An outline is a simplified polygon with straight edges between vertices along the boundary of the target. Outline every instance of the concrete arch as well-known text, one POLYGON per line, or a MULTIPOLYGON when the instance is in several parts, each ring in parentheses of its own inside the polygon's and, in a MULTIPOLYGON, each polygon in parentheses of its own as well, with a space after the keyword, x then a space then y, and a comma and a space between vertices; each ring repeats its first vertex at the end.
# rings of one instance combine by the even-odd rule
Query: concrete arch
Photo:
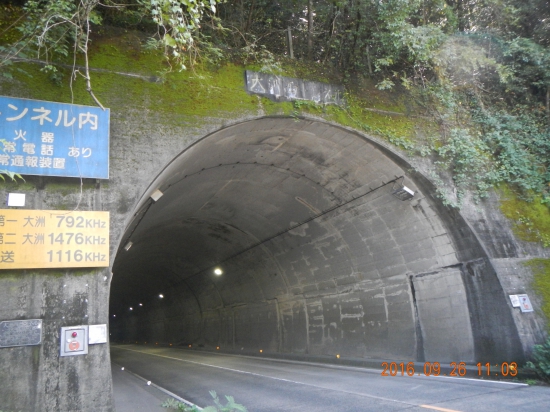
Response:
POLYGON ((520 360, 524 357, 520 339, 498 279, 483 246, 458 211, 447 208, 434 196, 435 189, 427 178, 415 172, 402 156, 366 135, 318 120, 286 117, 263 117, 225 127, 208 135, 183 151, 157 176, 139 202, 122 238, 114 263, 110 306, 112 339, 116 341, 152 341, 177 344, 192 344, 236 350, 315 355, 335 355, 369 358, 480 362, 520 360), (402 181, 416 193, 413 201, 401 201, 391 193, 402 181), (155 202, 148 197, 158 188, 164 195, 155 202), (218 265, 225 273, 218 277, 211 272, 218 265), (123 248, 130 240, 133 246, 128 251, 123 248))

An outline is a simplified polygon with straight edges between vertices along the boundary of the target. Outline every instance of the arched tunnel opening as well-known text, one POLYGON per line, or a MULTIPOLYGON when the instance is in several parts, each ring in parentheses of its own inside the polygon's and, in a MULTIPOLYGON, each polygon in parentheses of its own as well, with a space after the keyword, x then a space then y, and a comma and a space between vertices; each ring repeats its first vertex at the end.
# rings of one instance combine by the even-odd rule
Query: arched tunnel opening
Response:
POLYGON ((153 181, 135 209, 121 241, 113 267, 110 301, 110 332, 112 341, 219 347, 228 351, 322 355, 363 358, 453 361, 507 361, 522 357, 521 345, 500 285, 480 242, 457 211, 447 208, 434 196, 435 191, 428 180, 413 170, 404 159, 378 142, 351 130, 317 120, 280 117, 266 117, 229 126, 206 136, 175 157, 153 181), (404 184, 415 193, 408 201, 393 193, 404 184))

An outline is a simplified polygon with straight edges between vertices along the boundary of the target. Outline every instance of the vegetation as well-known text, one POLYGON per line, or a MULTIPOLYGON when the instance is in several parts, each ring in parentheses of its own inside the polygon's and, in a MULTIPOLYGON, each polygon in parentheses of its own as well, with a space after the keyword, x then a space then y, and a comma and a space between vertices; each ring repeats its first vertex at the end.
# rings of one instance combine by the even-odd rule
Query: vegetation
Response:
POLYGON ((545 343, 539 345, 535 345, 533 351, 533 361, 527 362, 526 367, 534 371, 541 380, 545 381, 550 383, 550 338, 548 338, 545 343))
POLYGON ((543 304, 541 309, 546 318, 548 326, 550 327, 550 259, 532 259, 525 263, 525 264, 529 266, 533 272, 534 277, 532 286, 540 296, 542 298, 543 304))
MULTIPOLYGON (((209 392, 213 398, 215 406, 208 406, 202 409, 203 412, 247 412, 247 408, 242 405, 235 403, 233 396, 225 396, 227 402, 224 406, 220 401, 218 396, 214 390, 209 392)), ((173 409, 186 412, 199 412, 199 409, 195 406, 190 406, 184 403, 176 401, 172 398, 168 398, 161 406, 166 408, 173 409)))
POLYGON ((459 206, 468 192, 479 200, 493 186, 506 182, 521 198, 550 203, 550 51, 550 4, 544 0, 389 0, 385 1, 283 0, 125 0, 100 2, 96 0, 13 0, 4 6, 0 42, 1 65, 12 70, 2 70, 3 76, 12 76, 22 66, 13 64, 23 58, 39 58, 46 62, 42 69, 56 82, 62 77, 59 62, 82 65, 83 69, 74 68, 70 77, 79 76, 84 79, 87 91, 98 105, 102 104, 93 92, 90 60, 97 67, 93 47, 103 24, 143 33, 139 41, 144 49, 162 50, 165 66, 159 72, 162 81, 168 72, 200 65, 223 66, 230 62, 256 65, 258 69, 287 72, 290 52, 311 73, 322 72, 325 79, 346 83, 349 100, 356 102, 345 113, 298 104, 291 112, 321 112, 329 118, 381 136, 403 149, 433 158, 437 166, 432 174, 440 183, 442 196, 450 204, 459 206), (438 125, 416 127, 420 122, 401 121, 415 125, 404 129, 373 124, 360 107, 370 107, 369 99, 362 98, 362 84, 408 96, 408 112, 421 113, 426 122, 438 125), (288 41, 289 32, 294 46, 290 49, 288 41))

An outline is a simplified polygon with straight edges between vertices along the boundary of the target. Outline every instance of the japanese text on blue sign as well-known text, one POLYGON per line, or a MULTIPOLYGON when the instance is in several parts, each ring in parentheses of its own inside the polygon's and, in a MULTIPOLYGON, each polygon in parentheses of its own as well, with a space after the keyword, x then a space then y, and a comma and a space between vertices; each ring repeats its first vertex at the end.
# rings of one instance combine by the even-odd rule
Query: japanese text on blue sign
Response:
POLYGON ((109 109, 104 110, 96 107, 5 97, 0 97, 0 138, 3 142, 0 146, 0 169, 26 175, 60 176, 108 179, 109 173, 109 109))

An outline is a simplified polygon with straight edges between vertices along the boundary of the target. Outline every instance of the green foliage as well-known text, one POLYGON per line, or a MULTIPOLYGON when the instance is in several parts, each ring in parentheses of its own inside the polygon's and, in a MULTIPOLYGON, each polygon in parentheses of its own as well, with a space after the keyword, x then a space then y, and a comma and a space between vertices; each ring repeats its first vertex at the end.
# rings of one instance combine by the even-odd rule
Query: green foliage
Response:
POLYGON ((524 264, 530 267, 533 272, 534 277, 533 278, 532 286, 536 293, 542 300, 542 311, 546 318, 548 327, 550 327, 550 259, 532 259, 524 263, 524 264))
MULTIPOLYGON (((221 403, 219 398, 215 391, 211 391, 209 392, 213 399, 215 406, 208 406, 202 409, 202 411, 207 412, 247 412, 247 408, 242 405, 235 402, 233 397, 226 395, 226 404, 224 405, 221 403)), ((199 409, 195 406, 190 406, 184 403, 175 400, 171 398, 163 402, 161 406, 167 408, 173 409, 185 412, 199 412, 199 409)))
POLYGON ((171 56, 182 69, 186 68, 185 62, 189 62, 189 64, 194 65, 199 55, 199 49, 197 46, 197 33, 200 27, 200 23, 205 13, 210 12, 215 14, 217 4, 222 0, 139 0, 139 4, 152 16, 152 20, 158 25, 157 37, 158 37, 157 45, 164 48, 166 56, 171 56))
MULTIPOLYGON (((101 25, 103 17, 100 8, 115 9, 121 14, 127 13, 135 18, 137 10, 145 20, 150 19, 157 26, 156 39, 150 40, 149 45, 162 46, 169 61, 174 61, 181 69, 186 69, 186 63, 193 65, 197 60, 199 52, 198 44, 204 44, 210 55, 215 55, 218 50, 199 36, 200 23, 207 13, 215 13, 217 4, 222 0, 132 0, 120 4, 108 1, 104 4, 96 0, 27 0, 22 8, 24 19, 15 26, 21 35, 19 39, 1 47, 2 57, 0 66, 9 66, 15 58, 25 58, 29 53, 49 62, 53 59, 63 60, 70 56, 76 59, 78 53, 82 53, 87 64, 90 29, 91 25, 101 25)), ((89 81, 89 73, 82 74, 89 81)))
POLYGON ((526 367, 535 371, 539 378, 547 382, 550 382, 550 338, 548 338, 545 343, 539 345, 535 345, 533 349, 533 361, 527 362, 526 367))
POLYGON ((442 146, 435 149, 441 160, 436 161, 436 163, 452 174, 453 180, 457 188, 457 203, 461 203, 467 190, 473 190, 479 196, 484 196, 488 188, 499 180, 499 176, 498 172, 492 164, 489 148, 483 140, 473 137, 467 129, 451 129, 449 136, 442 146))
POLYGON ((542 194, 544 203, 550 201, 548 186, 550 182, 550 132, 541 121, 531 114, 529 108, 517 107, 517 116, 504 111, 499 111, 478 109, 473 112, 473 120, 479 128, 483 140, 491 150, 495 161, 495 182, 506 182, 517 187, 524 193, 531 191, 542 194))
MULTIPOLYGON (((414 128, 423 121, 390 117, 360 109, 374 107, 370 95, 344 110, 292 104, 275 104, 264 99, 240 97, 248 106, 260 104, 266 113, 310 112, 381 136, 393 144, 434 158, 438 168, 435 175, 439 183, 452 180, 454 187, 442 187, 457 205, 472 190, 475 199, 482 198, 491 186, 506 182, 525 197, 532 193, 549 202, 550 53, 548 47, 550 43, 550 4, 544 0, 512 0, 456 1, 434 0, 340 1, 318 0, 311 7, 306 0, 144 0, 27 0, 19 12, 12 8, 0 9, 13 23, 1 23, 0 53, 4 56, 3 64, 11 70, 1 70, 3 76, 20 78, 12 57, 38 56, 50 61, 52 57, 68 61, 71 56, 88 67, 88 58, 94 67, 145 74, 159 73, 159 79, 172 89, 169 97, 152 85, 139 85, 145 96, 158 102, 162 110, 191 105, 196 113, 203 113, 212 106, 206 101, 227 91, 222 84, 210 84, 205 65, 227 68, 227 61, 232 60, 270 73, 283 74, 284 58, 287 54, 287 28, 291 29, 295 55, 308 70, 300 72, 300 77, 324 70, 340 73, 333 81, 345 83, 352 95, 358 88, 354 80, 369 78, 379 91, 390 93, 406 89, 416 101, 415 105, 438 122, 439 128, 417 143, 414 128), (127 43, 96 42, 88 55, 90 23, 99 37, 101 21, 141 30, 133 59, 122 60, 118 57, 127 43), (169 76, 172 66, 183 68, 195 64, 192 76, 169 76), (311 16, 314 26, 307 24, 311 16), (159 65, 163 55, 168 58, 159 65)), ((49 63, 43 69, 54 84, 62 84, 66 70, 49 63)), ((107 76, 93 73, 95 81, 110 98, 107 76)), ((87 83, 86 88, 91 91, 90 73, 78 70, 87 83)), ((229 105, 218 101, 220 111, 229 105)), ((524 219, 523 224, 528 227, 531 221, 524 219)))
MULTIPOLYGON (((17 177, 18 178, 24 181, 23 177, 20 174, 9 171, 8 170, 0 169, 0 178, 4 183, 6 179, 7 176, 10 180, 15 182, 17 177)), ((4 139, 0 139, 0 150, 1 152, 5 152, 4 145, 5 141, 4 139)))

